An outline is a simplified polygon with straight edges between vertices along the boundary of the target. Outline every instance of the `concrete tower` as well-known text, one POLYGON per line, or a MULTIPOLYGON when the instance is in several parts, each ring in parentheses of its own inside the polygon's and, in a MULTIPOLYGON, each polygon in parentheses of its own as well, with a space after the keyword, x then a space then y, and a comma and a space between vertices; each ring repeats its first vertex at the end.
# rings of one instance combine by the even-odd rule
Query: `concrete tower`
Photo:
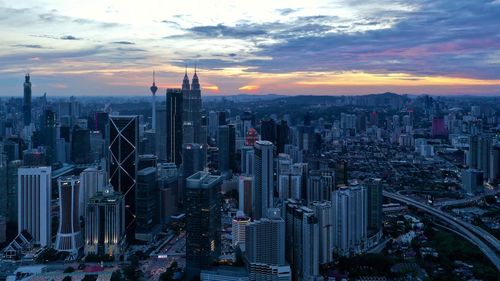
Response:
POLYGON ((155 73, 153 70, 153 83, 151 87, 150 86, 150 90, 152 94, 152 129, 155 130, 156 130, 156 104, 155 95, 158 89, 158 88, 155 84, 155 73))

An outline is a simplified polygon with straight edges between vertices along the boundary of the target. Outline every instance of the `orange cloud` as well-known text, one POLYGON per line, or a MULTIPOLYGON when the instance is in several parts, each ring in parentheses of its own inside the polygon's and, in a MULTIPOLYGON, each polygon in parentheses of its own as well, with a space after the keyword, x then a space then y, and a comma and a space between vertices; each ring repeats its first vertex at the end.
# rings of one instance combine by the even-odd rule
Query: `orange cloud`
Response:
POLYGON ((220 90, 218 86, 214 85, 209 85, 205 86, 202 86, 203 89, 214 92, 219 92, 220 90))
POLYGON ((260 89, 260 86, 256 85, 246 85, 241 87, 238 89, 241 91, 253 92, 256 91, 260 89))

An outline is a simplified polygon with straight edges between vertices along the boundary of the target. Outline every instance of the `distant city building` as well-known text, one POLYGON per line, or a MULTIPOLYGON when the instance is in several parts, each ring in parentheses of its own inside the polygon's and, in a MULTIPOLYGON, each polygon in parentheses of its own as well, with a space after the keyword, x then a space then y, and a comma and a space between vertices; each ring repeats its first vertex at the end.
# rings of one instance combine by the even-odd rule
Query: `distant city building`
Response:
POLYGON ((367 213, 368 211, 367 224, 368 234, 372 235, 381 231, 382 227, 383 214, 382 209, 383 200, 382 193, 383 189, 381 179, 373 178, 368 180, 365 184, 367 191, 367 213))
POLYGON ((221 254, 221 204, 220 191, 222 179, 220 176, 213 176, 206 172, 197 172, 186 179, 186 230, 187 234, 186 243, 186 264, 188 279, 196 277, 202 269, 211 267, 221 254))
POLYGON ((125 204, 123 195, 119 192, 115 192, 112 186, 108 186, 104 191, 98 193, 90 199, 87 205, 86 212, 85 243, 85 254, 91 253, 101 255, 107 254, 113 257, 118 257, 122 252, 123 240, 125 233, 125 204))
POLYGON ((333 233, 332 206, 331 201, 323 201, 319 202, 312 202, 310 206, 318 220, 318 225, 319 235, 318 239, 319 245, 319 264, 325 264, 333 262, 333 233))
POLYGON ((252 214, 254 219, 259 219, 265 216, 267 209, 274 207, 274 177, 273 173, 274 169, 274 147, 272 143, 268 141, 257 141, 255 145, 254 179, 254 189, 252 193, 253 197, 253 209, 252 214))
POLYGON ((252 193, 253 189, 253 177, 241 176, 240 175, 238 184, 239 204, 239 210, 246 214, 250 215, 251 217, 252 211, 252 203, 253 197, 252 193))
POLYGON ((79 249, 83 246, 83 238, 80 230, 79 209, 80 180, 79 177, 67 177, 58 179, 59 195, 59 226, 56 239, 55 250, 69 252, 73 254, 77 254, 79 249))
POLYGON ((79 208, 79 216, 83 218, 85 217, 86 209, 86 205, 89 199, 95 195, 99 191, 103 191, 107 184, 107 180, 106 171, 99 167, 89 167, 84 170, 80 175, 80 180, 79 208))
POLYGON ((25 230, 33 237, 33 243, 43 247, 47 246, 51 246, 51 227, 52 223, 51 216, 51 167, 21 167, 18 171, 18 234, 25 230))
POLYGON ((322 201, 329 200, 330 202, 332 193, 335 189, 335 172, 332 170, 313 170, 309 172, 307 187, 307 202, 322 201))

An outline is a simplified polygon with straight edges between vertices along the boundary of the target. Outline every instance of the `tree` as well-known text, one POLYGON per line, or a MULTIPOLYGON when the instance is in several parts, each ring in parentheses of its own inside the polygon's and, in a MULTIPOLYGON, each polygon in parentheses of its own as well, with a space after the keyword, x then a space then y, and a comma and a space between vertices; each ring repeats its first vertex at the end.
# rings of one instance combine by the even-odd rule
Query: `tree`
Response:
POLYGON ((113 272, 111 276, 110 281, 118 281, 122 280, 122 276, 120 270, 117 270, 113 272))
POLYGON ((72 267, 70 266, 66 268, 63 272, 64 273, 71 273, 75 271, 76 270, 72 267))
POLYGON ((70 276, 66 276, 61 280, 64 281, 71 281, 72 279, 72 277, 70 276))

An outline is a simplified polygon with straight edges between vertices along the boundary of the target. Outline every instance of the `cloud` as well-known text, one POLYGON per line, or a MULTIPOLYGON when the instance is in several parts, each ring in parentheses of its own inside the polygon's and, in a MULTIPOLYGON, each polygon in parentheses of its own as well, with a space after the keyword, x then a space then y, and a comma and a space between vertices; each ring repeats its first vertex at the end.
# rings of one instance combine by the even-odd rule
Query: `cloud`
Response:
POLYGON ((298 11, 299 9, 284 8, 282 9, 278 9, 276 10, 280 15, 285 16, 286 16, 298 11))
POLYGON ((65 35, 67 36, 61 36, 60 39, 63 40, 81 40, 81 38, 78 38, 74 36, 70 35, 65 35))
POLYGON ((222 24, 210 26, 195 26, 186 30, 192 33, 204 37, 219 37, 231 37, 244 38, 257 36, 266 34, 266 31, 256 26, 245 24, 240 24, 232 27, 222 24))
POLYGON ((135 45, 135 44, 134 42, 126 41, 116 41, 112 42, 113 44, 128 45, 135 45))
POLYGON ((259 90, 260 88, 260 86, 256 85, 244 85, 246 86, 239 87, 238 90, 245 92, 254 92, 259 90))
POLYGON ((16 47, 29 48, 34 49, 41 49, 45 48, 40 45, 36 44, 15 44, 17 45, 13 45, 11 46, 16 47))

